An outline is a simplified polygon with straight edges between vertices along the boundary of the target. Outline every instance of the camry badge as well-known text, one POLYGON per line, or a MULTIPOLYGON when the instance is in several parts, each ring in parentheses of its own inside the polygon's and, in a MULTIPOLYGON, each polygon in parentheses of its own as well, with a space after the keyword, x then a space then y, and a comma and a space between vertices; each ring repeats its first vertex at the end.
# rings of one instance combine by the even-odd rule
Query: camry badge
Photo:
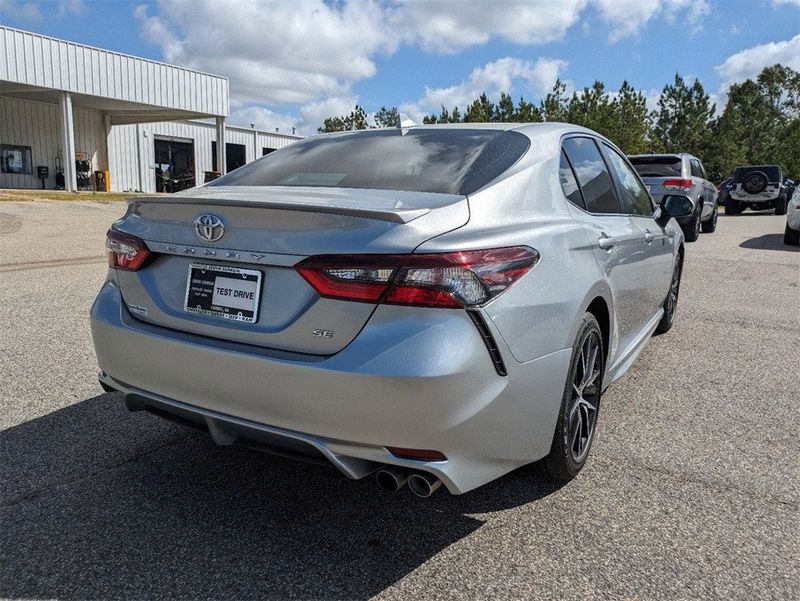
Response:
POLYGON ((213 214, 202 214, 194 220, 194 227, 196 235, 204 241, 213 242, 220 240, 223 236, 225 232, 225 227, 221 218, 213 214))

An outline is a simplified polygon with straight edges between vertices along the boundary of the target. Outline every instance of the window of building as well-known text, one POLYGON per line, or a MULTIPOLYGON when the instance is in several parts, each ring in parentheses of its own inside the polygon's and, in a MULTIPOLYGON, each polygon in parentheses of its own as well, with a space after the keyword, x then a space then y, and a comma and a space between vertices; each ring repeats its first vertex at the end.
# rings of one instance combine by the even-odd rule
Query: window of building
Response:
MULTIPOLYGON (((245 144, 226 143, 225 147, 226 151, 226 172, 230 173, 232 171, 242 166, 246 163, 246 155, 245 144)), ((216 141, 212 141, 212 171, 218 171, 217 164, 216 141)))
POLYGON ((564 141, 563 148, 573 168, 582 192, 587 211, 600 214, 619 213, 620 209, 611 176, 596 144, 592 139, 583 137, 574 137, 564 141))
POLYGON ((262 156, 265 156, 275 151, 277 149, 264 147, 262 149, 262 156))
POLYGON ((31 146, 23 146, 2 144, 0 147, 0 172, 4 173, 19 174, 32 174, 31 146))

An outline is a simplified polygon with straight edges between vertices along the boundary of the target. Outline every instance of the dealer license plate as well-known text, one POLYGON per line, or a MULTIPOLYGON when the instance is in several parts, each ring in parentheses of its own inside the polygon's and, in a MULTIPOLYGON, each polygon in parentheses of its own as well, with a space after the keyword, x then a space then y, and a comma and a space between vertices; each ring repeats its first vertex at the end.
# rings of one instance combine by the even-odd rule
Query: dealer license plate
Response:
POLYGON ((215 265, 199 264, 190 264, 185 305, 186 312, 217 318, 249 323, 257 321, 262 275, 261 271, 215 265))

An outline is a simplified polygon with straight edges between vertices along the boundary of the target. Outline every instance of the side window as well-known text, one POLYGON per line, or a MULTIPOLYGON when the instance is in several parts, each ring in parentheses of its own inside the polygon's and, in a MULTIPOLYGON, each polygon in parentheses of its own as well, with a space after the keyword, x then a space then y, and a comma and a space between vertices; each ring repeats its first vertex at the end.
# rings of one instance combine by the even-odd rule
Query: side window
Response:
POLYGON ((648 216, 652 215, 654 209, 649 195, 632 168, 628 164, 622 156, 609 146, 604 144, 606 152, 612 167, 616 174, 622 193, 625 212, 634 215, 643 215, 648 216))
POLYGON ((598 148, 594 141, 589 138, 577 137, 564 140, 563 149, 574 169, 586 206, 586 210, 592 213, 620 213, 620 207, 614 189, 613 182, 598 148))
POLYGON ((559 179, 565 195, 569 201, 582 209, 586 209, 583 198, 573 171, 563 150, 562 150, 560 159, 559 172, 559 179))
POLYGON ((692 176, 701 178, 706 180, 706 175, 704 170, 702 166, 699 161, 695 159, 691 159, 690 162, 691 172, 692 176))

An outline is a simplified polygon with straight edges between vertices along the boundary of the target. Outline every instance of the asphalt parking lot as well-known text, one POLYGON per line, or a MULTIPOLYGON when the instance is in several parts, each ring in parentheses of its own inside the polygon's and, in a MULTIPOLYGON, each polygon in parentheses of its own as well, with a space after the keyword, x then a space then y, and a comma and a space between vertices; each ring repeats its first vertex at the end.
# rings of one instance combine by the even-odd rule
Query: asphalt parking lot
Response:
POLYGON ((782 245, 784 217, 749 213, 720 219, 717 231, 688 246, 676 324, 670 333, 653 339, 630 373, 604 395, 597 441, 586 469, 572 482, 559 488, 523 469, 464 496, 452 497, 442 491, 423 501, 406 490, 393 496, 378 489, 372 478, 352 483, 332 469, 296 463, 237 448, 217 448, 205 436, 144 414, 127 413, 118 394, 103 394, 98 385, 86 314, 105 275, 103 233, 124 208, 122 204, 0 202, 0 598, 113 599, 117 598, 360 599, 562 598, 667 599, 685 598, 800 599, 800 379, 800 251, 782 245))

